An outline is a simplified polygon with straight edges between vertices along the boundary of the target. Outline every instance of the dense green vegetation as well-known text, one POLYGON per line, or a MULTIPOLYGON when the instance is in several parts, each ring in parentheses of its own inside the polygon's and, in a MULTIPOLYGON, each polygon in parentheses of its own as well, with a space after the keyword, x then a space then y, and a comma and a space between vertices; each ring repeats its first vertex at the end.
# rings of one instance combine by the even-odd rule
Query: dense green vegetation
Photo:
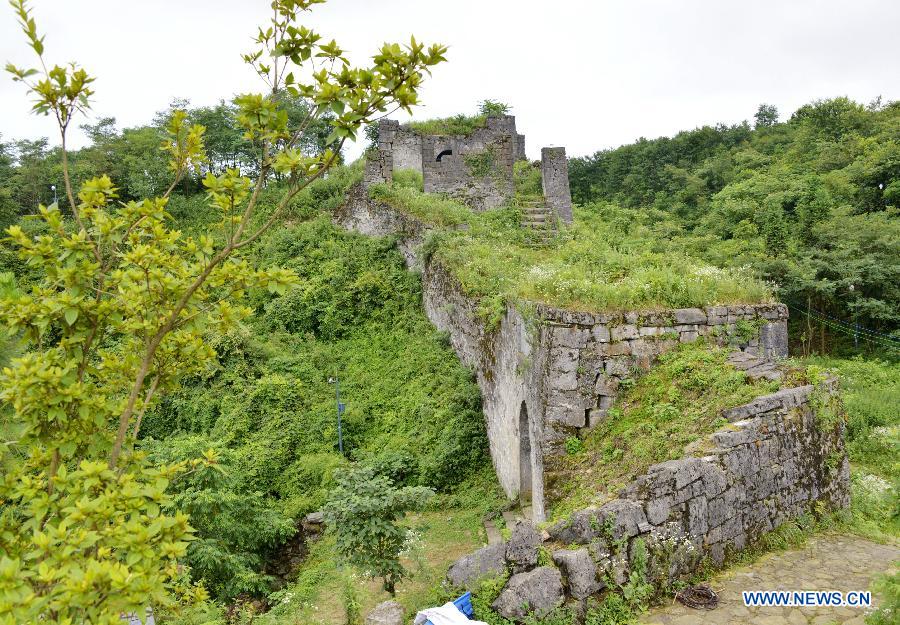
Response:
MULTIPOLYGON (((389 240, 372 239, 339 231, 325 214, 310 212, 313 205, 324 209, 340 200, 349 173, 338 172, 303 195, 290 213, 298 221, 260 240, 253 251, 257 263, 292 268, 301 278, 299 286, 280 296, 261 292, 252 297, 256 314, 243 330, 211 339, 218 355, 215 365, 198 376, 185 380, 181 389, 168 395, 145 419, 144 436, 186 456, 205 446, 228 450, 234 479, 229 493, 241 498, 256 492, 270 514, 297 518, 320 507, 333 483, 333 471, 353 460, 365 462, 398 484, 429 486, 445 493, 489 463, 479 395, 471 375, 457 361, 444 338, 431 327, 421 310, 418 279, 404 269, 402 259, 389 240), (333 377, 339 379, 341 400, 347 407, 342 420, 344 455, 339 454, 333 377)), ((247 550, 265 556, 279 541, 274 536, 247 550)), ((207 537, 218 542, 222 534, 210 532, 207 537)), ((236 571, 227 569, 221 579, 230 579, 236 571)), ((243 591, 264 590, 249 584, 243 591)))
MULTIPOLYGON (((805 320, 793 333, 805 352, 826 353, 844 333, 830 317, 887 334, 897 331, 900 315, 900 103, 876 101, 866 107, 842 97, 804 105, 784 123, 778 123, 771 107, 762 107, 753 128, 748 124, 707 126, 671 137, 639 142, 570 161, 571 187, 576 201, 601 207, 611 203, 652 215, 652 232, 720 267, 747 267, 776 286, 778 298, 795 306, 793 314, 798 319, 806 308, 825 314, 805 320)), ((868 335, 876 349, 885 346, 881 336, 868 335)))

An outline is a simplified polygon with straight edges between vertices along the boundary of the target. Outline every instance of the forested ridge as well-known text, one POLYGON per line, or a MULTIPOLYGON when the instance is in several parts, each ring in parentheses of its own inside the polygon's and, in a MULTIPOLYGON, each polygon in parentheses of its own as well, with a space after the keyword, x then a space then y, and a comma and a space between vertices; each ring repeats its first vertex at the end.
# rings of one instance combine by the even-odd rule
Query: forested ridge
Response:
POLYGON ((807 351, 826 352, 851 340, 855 323, 872 332, 859 332, 872 348, 894 348, 900 316, 900 103, 877 100, 866 106, 842 97, 805 104, 781 123, 773 105, 761 105, 753 123, 708 126, 653 140, 641 139, 632 144, 570 160, 570 179, 574 201, 584 204, 613 205, 638 210, 654 222, 654 230, 690 252, 720 266, 748 266, 776 287, 776 296, 793 306, 792 315, 797 323, 807 310, 813 311, 793 335, 807 351))

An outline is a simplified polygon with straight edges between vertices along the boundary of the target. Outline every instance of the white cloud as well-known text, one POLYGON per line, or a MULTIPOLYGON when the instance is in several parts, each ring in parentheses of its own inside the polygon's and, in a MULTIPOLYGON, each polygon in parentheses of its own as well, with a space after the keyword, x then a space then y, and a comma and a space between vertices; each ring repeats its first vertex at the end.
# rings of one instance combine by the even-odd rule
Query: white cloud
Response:
MULTIPOLYGON (((421 40, 450 44, 449 63, 438 67, 421 96, 425 105, 415 116, 432 117, 472 111, 481 98, 511 102, 532 157, 545 145, 566 145, 570 155, 581 155, 647 137, 666 135, 707 123, 732 123, 751 118, 759 102, 775 103, 784 116, 811 99, 847 95, 863 103, 881 94, 886 99, 900 99, 900 40, 894 31, 900 20, 900 4, 892 0, 822 0, 731 2, 720 0, 515 1, 471 0, 332 0, 309 16, 311 24, 362 60, 386 40, 405 40, 412 32, 421 40)), ((94 116, 115 115, 121 127, 145 123, 175 97, 186 97, 199 106, 242 92, 263 88, 238 55, 249 48, 254 27, 267 19, 269 0, 159 0, 152 2, 33 0, 38 27, 47 34, 48 58, 53 62, 76 60, 97 77, 94 116)), ((48 119, 31 117, 21 86, 4 77, 0 83, 0 134, 6 139, 49 135, 54 128, 48 119)), ((22 64, 31 62, 10 10, 0 6, 0 59, 22 64)))

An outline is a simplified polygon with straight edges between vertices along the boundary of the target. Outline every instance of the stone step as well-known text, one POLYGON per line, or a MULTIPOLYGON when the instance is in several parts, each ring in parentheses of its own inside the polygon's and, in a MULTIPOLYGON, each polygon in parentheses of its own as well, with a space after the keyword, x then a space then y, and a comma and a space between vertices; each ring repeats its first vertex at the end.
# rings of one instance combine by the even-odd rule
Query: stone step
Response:
POLYGON ((503 541, 502 536, 500 532, 497 528, 493 521, 487 519, 484 523, 484 528, 486 532, 489 545, 499 544, 503 541))
POLYGON ((508 529, 512 529, 516 522, 524 518, 519 510, 506 510, 501 513, 508 529))

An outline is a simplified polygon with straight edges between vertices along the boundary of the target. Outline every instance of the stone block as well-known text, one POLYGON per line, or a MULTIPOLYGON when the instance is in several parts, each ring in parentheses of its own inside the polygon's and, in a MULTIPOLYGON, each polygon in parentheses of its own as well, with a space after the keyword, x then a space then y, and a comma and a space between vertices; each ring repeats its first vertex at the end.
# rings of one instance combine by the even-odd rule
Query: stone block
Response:
POLYGON ((705 309, 707 320, 707 325, 713 326, 724 325, 727 321, 728 312, 727 307, 721 306, 712 306, 705 309))
POLYGON ((547 421, 554 422, 567 426, 580 428, 585 426, 585 408, 579 403, 567 402, 548 406, 545 413, 547 421))
POLYGON ((698 540, 702 540, 708 530, 707 507, 707 499, 702 496, 693 498, 687 502, 687 528, 689 535, 698 540))
POLYGON ((608 343, 611 339, 611 335, 609 329, 606 325, 595 325, 591 330, 591 334, 594 340, 595 341, 601 343, 608 343))
POLYGON ((656 526, 661 525, 668 520, 673 501, 671 497, 657 497, 647 501, 646 508, 646 516, 649 523, 656 526))
POLYGON ((521 619, 532 612, 540 618, 548 614, 563 603, 564 595, 561 573, 556 568, 546 566, 537 568, 532 571, 515 574, 510 578, 505 587, 491 607, 506 619, 521 619))
POLYGON ((572 513, 569 518, 558 522, 549 528, 548 532, 553 539, 564 544, 587 544, 599 535, 600 522, 597 508, 587 508, 572 513))
POLYGON ((608 376, 627 377, 630 373, 630 367, 627 359, 619 357, 606 360, 605 371, 608 376))
POLYGON ((515 573, 531 569, 537 565, 538 557, 538 549, 541 543, 541 536, 531 521, 521 520, 513 526, 511 536, 506 545, 505 557, 515 573))
POLYGON ((615 342, 639 338, 640 335, 637 326, 632 324, 623 324, 611 328, 610 332, 612 341, 615 342))
POLYGON ((707 324, 707 316, 705 312, 698 308, 688 308, 686 309, 679 309, 674 311, 675 324, 707 324))
POLYGON ((553 552, 552 557, 553 561, 560 569, 565 579, 569 595, 576 599, 585 599, 605 588, 605 583, 599 580, 597 567, 586 548, 574 550, 558 550, 553 552))
POLYGON ((623 538, 630 538, 640 533, 639 525, 647 521, 643 508, 639 503, 624 499, 617 499, 603 505, 598 512, 601 528, 608 524, 612 530, 612 537, 616 540, 623 538))
POLYGON ((608 409, 602 408, 595 408, 588 411, 587 426, 589 428, 593 428, 604 422, 608 416, 608 409))
POLYGON ((614 397, 617 393, 619 385, 619 378, 605 375, 604 373, 600 373, 597 378, 594 387, 594 393, 601 396, 607 396, 614 397))
POLYGON ((471 590, 476 588, 480 580, 500 576, 506 569, 506 543, 499 543, 481 548, 473 553, 460 558, 450 566, 447 575, 448 580, 453 587, 471 590))
POLYGON ((580 328, 572 327, 559 326, 553 329, 553 341, 555 345, 576 349, 581 349, 585 347, 591 335, 589 330, 580 328))

